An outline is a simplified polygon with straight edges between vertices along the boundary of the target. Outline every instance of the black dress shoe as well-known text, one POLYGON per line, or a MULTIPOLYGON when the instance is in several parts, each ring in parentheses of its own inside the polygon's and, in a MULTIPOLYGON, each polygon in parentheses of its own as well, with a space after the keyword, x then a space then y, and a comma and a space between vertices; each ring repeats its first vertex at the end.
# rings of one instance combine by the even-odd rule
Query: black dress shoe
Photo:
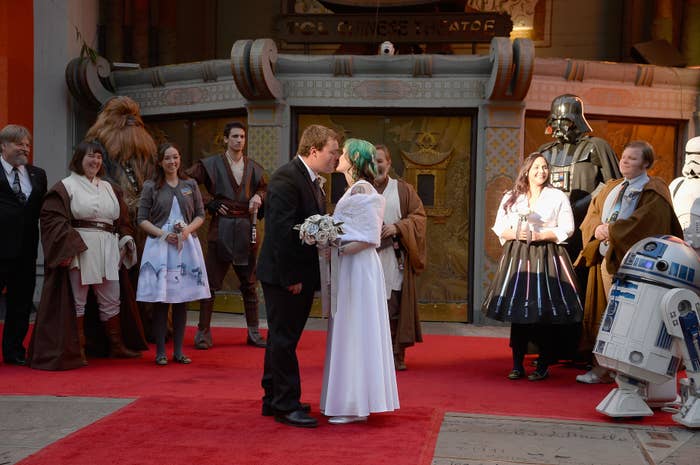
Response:
POLYGON ((542 369, 543 364, 540 364, 540 366, 538 366, 538 369, 528 376, 528 380, 531 381, 540 381, 546 379, 548 376, 548 370, 546 366, 542 369))
MULTIPOLYGON (((273 416, 275 413, 274 409, 268 404, 264 403, 262 407, 262 416, 273 416)), ((305 413, 310 413, 311 409, 311 407, 309 403, 302 403, 304 402, 300 403, 300 410, 301 410, 305 413)))
POLYGON ((25 366, 27 363, 26 358, 22 356, 15 356, 17 357, 4 358, 4 362, 5 364, 9 364, 21 366, 25 366))
POLYGON ((292 426, 298 427, 311 428, 317 427, 318 421, 314 418, 310 416, 302 410, 301 409, 285 414, 276 414, 274 419, 278 422, 292 426))
POLYGON ((520 379, 524 377, 524 370, 522 369, 514 368, 507 376, 507 378, 511 380, 515 380, 520 379))
POLYGON ((261 336, 257 327, 248 327, 248 333, 246 343, 248 345, 260 348, 266 348, 267 343, 266 343, 265 339, 261 336))

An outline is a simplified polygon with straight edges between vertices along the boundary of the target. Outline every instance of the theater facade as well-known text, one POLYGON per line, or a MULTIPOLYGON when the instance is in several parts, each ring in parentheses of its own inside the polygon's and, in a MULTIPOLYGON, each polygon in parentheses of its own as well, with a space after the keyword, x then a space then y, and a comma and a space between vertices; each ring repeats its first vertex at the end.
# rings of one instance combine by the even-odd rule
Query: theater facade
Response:
MULTIPOLYGON (((669 182, 680 173, 684 140, 700 133, 700 69, 538 56, 539 37, 504 38, 497 30, 511 18, 494 15, 462 17, 456 26, 483 35, 472 53, 431 53, 427 46, 418 53, 370 54, 357 44, 367 44, 367 37, 355 42, 349 31, 362 35, 369 30, 360 20, 327 22, 309 17, 279 17, 275 36, 238 40, 230 44, 230 58, 154 66, 131 70, 119 69, 103 57, 75 57, 66 64, 65 82, 74 101, 76 138, 103 102, 115 95, 127 95, 138 102, 149 129, 158 142, 172 140, 183 148, 186 164, 222 150, 222 128, 226 121, 239 120, 248 127, 247 153, 271 173, 294 155, 299 134, 308 124, 319 123, 333 128, 345 137, 357 137, 387 145, 392 153, 394 172, 415 186, 428 213, 428 267, 418 280, 418 292, 423 320, 486 323, 478 308, 495 270, 501 247, 491 229, 502 193, 512 185, 520 159, 550 139, 543 127, 553 97, 569 92, 581 96, 595 136, 606 138, 619 155, 626 141, 645 138, 655 146, 659 159, 651 171, 669 182), (294 46, 294 33, 308 38, 306 48, 294 46), (324 48, 330 34, 333 41, 345 42, 328 53, 324 48)), ((386 18, 381 26, 394 35, 402 33, 444 35, 430 43, 434 46, 454 40, 439 24, 399 15, 386 18)), ((226 280, 231 293, 217 299, 217 311, 240 311, 242 307, 233 274, 226 280)), ((329 212, 345 187, 341 177, 329 177, 329 212)), ((425 37, 410 37, 406 41, 425 41, 425 37)))

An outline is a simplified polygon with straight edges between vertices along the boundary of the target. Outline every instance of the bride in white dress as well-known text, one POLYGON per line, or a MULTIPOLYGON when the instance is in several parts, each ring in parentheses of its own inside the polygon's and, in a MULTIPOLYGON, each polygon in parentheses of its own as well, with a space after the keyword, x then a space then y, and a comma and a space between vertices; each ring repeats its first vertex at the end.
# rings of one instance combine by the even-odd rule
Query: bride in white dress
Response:
POLYGON ((337 292, 334 297, 328 331, 328 338, 320 409, 329 419, 329 423, 338 424, 365 421, 370 413, 398 410, 399 405, 383 272, 376 248, 379 244, 385 204, 384 197, 376 192, 372 184, 376 171, 374 146, 365 140, 349 139, 345 143, 337 171, 344 173, 349 187, 337 204, 333 216, 336 221, 343 222, 342 246, 331 250, 338 255, 337 277, 333 277, 337 292))

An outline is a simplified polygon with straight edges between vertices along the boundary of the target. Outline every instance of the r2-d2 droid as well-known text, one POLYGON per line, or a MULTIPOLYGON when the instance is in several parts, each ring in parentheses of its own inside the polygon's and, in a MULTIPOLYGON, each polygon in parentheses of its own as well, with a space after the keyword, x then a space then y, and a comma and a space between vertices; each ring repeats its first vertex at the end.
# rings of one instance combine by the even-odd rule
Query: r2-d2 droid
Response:
POLYGON ((641 240, 630 248, 615 276, 594 349, 594 353, 600 365, 616 372, 617 385, 596 408, 598 412, 614 417, 633 417, 654 415, 646 402, 650 385, 660 385, 674 379, 682 360, 688 377, 681 380, 681 408, 673 417, 675 421, 689 427, 700 427, 700 328, 698 316, 700 312, 700 259, 688 244, 673 236, 656 236, 641 240))

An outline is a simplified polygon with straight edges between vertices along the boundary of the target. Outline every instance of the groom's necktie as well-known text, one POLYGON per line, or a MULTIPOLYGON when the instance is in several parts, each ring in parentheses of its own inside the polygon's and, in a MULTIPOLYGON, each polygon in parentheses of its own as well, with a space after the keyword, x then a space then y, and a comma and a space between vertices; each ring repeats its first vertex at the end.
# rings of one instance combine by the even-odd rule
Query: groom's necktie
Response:
POLYGON ((12 172, 13 170, 14 176, 12 189, 17 198, 21 203, 25 203, 27 199, 26 195, 22 192, 20 180, 19 175, 19 171, 17 167, 13 167, 12 172))
POLYGON ((313 184, 314 184, 317 203, 319 209, 322 213, 325 212, 325 194, 322 188, 322 184, 321 177, 317 176, 314 180, 313 184))

